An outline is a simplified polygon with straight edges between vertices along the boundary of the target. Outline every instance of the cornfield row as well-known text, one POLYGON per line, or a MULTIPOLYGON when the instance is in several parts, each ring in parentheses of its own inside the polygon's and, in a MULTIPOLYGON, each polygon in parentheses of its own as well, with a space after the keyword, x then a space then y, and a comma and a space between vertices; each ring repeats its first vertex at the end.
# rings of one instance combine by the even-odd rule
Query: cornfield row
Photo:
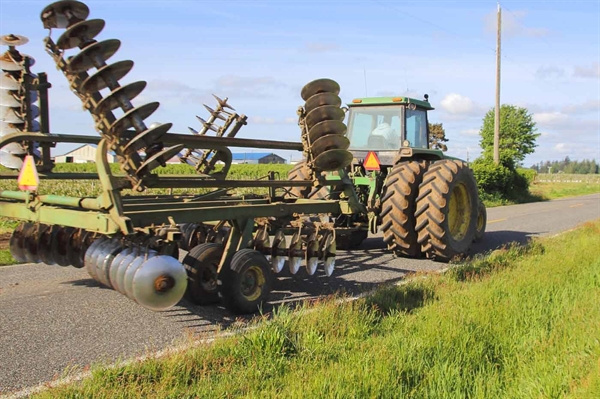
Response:
MULTIPOLYGON (((41 194, 49 194, 79 197, 100 195, 102 188, 99 180, 47 180, 41 179, 38 191, 41 194)), ((275 178, 281 180, 286 179, 288 171, 292 168, 292 165, 286 164, 277 165, 273 164, 242 164, 238 165, 232 165, 226 180, 253 180, 265 178, 271 170, 275 173, 275 178)), ((97 172, 95 163, 76 164, 72 163, 56 164, 53 171, 57 173, 93 173, 97 172)), ((183 164, 173 164, 155 169, 157 174, 185 175, 192 175, 197 174, 191 166, 183 164)), ((0 190, 18 190, 17 183, 17 173, 14 180, 8 179, 0 180, 0 190)), ((213 189, 173 189, 172 194, 201 194, 213 189)), ((139 194, 146 195, 157 195, 170 193, 170 189, 149 189, 139 194)), ((243 194, 251 193, 264 194, 267 189, 236 189, 236 193, 243 194)), ((111 164, 111 169, 114 174, 119 174, 119 164, 111 164)), ((123 194, 137 195, 137 193, 130 190, 124 190, 123 194)))

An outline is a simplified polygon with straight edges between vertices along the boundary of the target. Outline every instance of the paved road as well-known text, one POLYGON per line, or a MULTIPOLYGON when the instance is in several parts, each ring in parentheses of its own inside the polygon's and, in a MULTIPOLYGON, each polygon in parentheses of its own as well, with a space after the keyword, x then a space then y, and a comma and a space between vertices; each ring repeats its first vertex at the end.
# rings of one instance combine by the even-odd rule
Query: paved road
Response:
MULTIPOLYGON (((87 364, 114 360, 143 354, 147 350, 160 349, 184 339, 191 334, 211 333, 221 326, 227 327, 236 318, 218 306, 200 307, 183 302, 168 311, 154 312, 142 308, 113 290, 104 288, 90 278, 84 270, 36 264, 0 267, 0 395, 57 378, 68 368, 79 370, 87 364)), ((354 295, 371 289, 380 282, 401 280, 407 271, 440 269, 446 265, 425 260, 414 260, 395 258, 384 250, 381 239, 375 237, 365 241, 360 249, 349 252, 340 252, 336 263, 340 268, 330 279, 323 275, 310 277, 301 271, 297 276, 283 276, 276 284, 272 304, 295 301, 335 292, 341 288, 354 295)), ((600 194, 588 196, 489 209, 486 239, 475 248, 476 252, 484 252, 511 241, 525 242, 533 236, 555 234, 574 227, 585 221, 600 218, 600 194)))

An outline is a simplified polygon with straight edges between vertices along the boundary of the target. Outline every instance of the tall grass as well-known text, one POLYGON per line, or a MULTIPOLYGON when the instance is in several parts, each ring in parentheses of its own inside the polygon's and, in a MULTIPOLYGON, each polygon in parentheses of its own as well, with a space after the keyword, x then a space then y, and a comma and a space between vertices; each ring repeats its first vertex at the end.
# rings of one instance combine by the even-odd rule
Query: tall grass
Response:
POLYGON ((361 398, 365 397, 456 398, 600 398, 600 220, 558 237, 542 240, 528 247, 508 247, 455 268, 445 275, 425 275, 405 285, 384 287, 368 298, 339 303, 334 297, 303 306, 294 312, 283 306, 255 329, 240 335, 216 340, 212 345, 198 347, 166 357, 108 369, 94 367, 92 377, 81 382, 42 393, 40 397, 253 397, 259 398, 304 397, 361 398))

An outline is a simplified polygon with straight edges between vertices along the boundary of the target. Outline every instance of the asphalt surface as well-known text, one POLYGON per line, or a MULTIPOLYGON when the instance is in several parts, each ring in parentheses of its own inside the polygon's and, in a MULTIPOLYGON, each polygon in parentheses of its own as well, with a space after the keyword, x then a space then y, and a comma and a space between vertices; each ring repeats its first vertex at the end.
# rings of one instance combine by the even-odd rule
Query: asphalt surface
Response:
MULTIPOLYGON (((237 318, 219 306, 198 307, 183 301, 175 307, 161 313, 146 310, 115 291, 105 288, 90 278, 84 269, 36 264, 0 267, 0 394, 6 394, 81 371, 89 364, 108 363, 140 355, 185 341, 191 337, 209 336, 219 329, 229 327, 237 318)), ((385 250, 381 238, 375 237, 366 240, 358 250, 338 252, 335 275, 327 278, 320 269, 315 276, 308 276, 304 269, 294 276, 282 273, 271 296, 273 306, 284 302, 292 303, 329 294, 341 290, 354 295, 371 289, 381 283, 401 280, 410 271, 441 269, 448 265, 425 260, 395 258, 385 250)), ((474 253, 486 252, 513 241, 524 243, 534 236, 552 235, 575 227, 582 222, 600 218, 600 193, 587 196, 488 209, 488 222, 485 241, 475 246, 474 253)))

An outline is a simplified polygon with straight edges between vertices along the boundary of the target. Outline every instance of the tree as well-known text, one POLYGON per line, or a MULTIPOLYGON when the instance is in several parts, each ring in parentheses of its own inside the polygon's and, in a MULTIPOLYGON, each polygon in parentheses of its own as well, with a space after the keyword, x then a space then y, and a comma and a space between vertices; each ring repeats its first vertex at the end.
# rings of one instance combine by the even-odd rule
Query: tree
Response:
MULTIPOLYGON (((536 146, 535 140, 541 135, 536 133, 536 124, 526 108, 503 104, 500 109, 500 133, 499 148, 500 162, 504 165, 513 168, 519 163, 524 160, 526 155, 533 153, 536 146)), ((485 158, 493 159, 494 141, 494 124, 495 110, 491 109, 486 114, 483 120, 483 125, 480 131, 481 138, 480 143, 485 158)))
POLYGON ((430 133, 429 140, 429 147, 432 149, 439 149, 443 151, 447 151, 448 149, 444 142, 448 142, 448 140, 445 136, 445 131, 443 127, 442 123, 436 123, 434 124, 430 123, 429 126, 430 133))

